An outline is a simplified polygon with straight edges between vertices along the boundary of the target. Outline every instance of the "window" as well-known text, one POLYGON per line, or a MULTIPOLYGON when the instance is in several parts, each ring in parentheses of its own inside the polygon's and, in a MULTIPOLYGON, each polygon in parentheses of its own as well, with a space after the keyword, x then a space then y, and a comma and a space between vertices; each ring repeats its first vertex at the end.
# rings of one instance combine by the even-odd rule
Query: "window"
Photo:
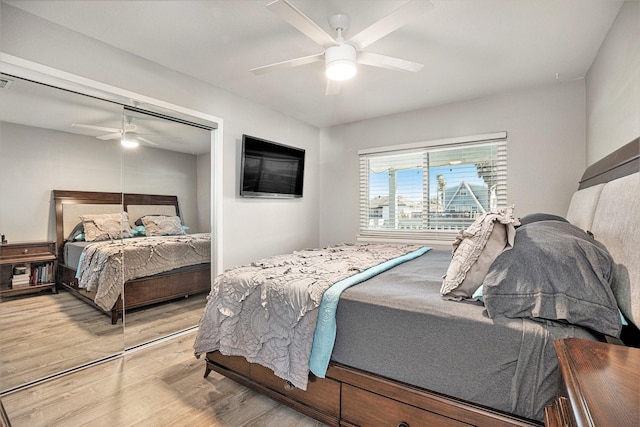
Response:
POLYGON ((360 240, 415 240, 450 241, 459 230, 467 227, 479 216, 493 209, 506 206, 507 201, 506 186, 506 132, 464 138, 366 150, 360 150, 360 240))

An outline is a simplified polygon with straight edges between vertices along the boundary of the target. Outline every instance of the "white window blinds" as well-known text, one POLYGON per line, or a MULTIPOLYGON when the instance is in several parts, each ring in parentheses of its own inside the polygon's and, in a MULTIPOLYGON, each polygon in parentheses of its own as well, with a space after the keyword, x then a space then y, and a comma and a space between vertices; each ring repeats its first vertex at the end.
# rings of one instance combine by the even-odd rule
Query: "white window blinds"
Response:
POLYGON ((507 158, 506 133, 487 135, 403 146, 398 149, 391 147, 360 151, 360 240, 449 241, 459 230, 467 227, 480 215, 497 207, 507 206, 507 158))

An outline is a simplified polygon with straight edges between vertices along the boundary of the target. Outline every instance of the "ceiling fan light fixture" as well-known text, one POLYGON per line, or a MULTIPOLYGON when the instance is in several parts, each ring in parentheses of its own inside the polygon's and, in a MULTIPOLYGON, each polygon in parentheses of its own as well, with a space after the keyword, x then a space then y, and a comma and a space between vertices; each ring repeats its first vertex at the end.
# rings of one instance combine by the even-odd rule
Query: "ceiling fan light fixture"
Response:
POLYGON ((357 57, 356 49, 352 45, 346 44, 342 44, 329 47, 325 52, 325 72, 328 79, 341 81, 342 80, 347 80, 354 77, 357 73, 357 69, 356 65, 357 57))
POLYGON ((121 140, 121 145, 126 148, 135 148, 139 146, 139 143, 136 136, 131 134, 131 132, 124 132, 123 137, 121 140))

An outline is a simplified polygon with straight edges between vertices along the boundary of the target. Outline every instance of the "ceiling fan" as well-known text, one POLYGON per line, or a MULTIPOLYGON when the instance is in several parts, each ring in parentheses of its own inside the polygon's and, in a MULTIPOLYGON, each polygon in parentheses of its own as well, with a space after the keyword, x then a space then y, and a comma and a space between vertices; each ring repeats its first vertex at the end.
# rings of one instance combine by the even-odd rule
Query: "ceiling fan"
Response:
POLYGON ((266 6, 271 11, 300 31, 319 45, 325 49, 322 53, 284 61, 251 69, 250 71, 257 75, 277 70, 291 68, 312 63, 324 61, 327 79, 326 95, 334 95, 340 92, 340 81, 352 78, 357 72, 356 64, 366 65, 383 68, 412 72, 417 72, 422 68, 423 64, 361 50, 404 25, 421 14, 432 8, 432 4, 426 0, 412 0, 381 19, 346 41, 342 34, 348 30, 350 20, 346 14, 334 14, 329 19, 329 23, 336 31, 338 36, 334 39, 315 23, 286 0, 276 0, 266 6))
POLYGON ((134 147, 141 143, 153 146, 158 146, 159 144, 146 138, 137 132, 138 128, 136 124, 133 123, 133 117, 127 117, 123 129, 96 126, 83 124, 73 123, 72 126, 77 127, 101 131, 102 132, 110 132, 107 134, 98 136, 95 138, 102 140, 120 139, 123 146, 128 147, 134 147))

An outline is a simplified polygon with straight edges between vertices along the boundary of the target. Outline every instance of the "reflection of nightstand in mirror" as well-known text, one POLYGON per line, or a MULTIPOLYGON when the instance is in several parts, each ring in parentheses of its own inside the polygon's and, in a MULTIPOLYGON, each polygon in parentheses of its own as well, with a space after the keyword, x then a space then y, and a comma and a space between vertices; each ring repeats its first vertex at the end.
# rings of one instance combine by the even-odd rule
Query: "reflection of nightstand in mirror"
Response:
POLYGON ((545 409, 545 426, 592 426, 603 427, 607 426, 624 427, 629 426, 638 427, 640 420, 640 349, 578 339, 565 339, 554 342, 562 378, 559 396, 553 404, 545 409))
POLYGON ((0 297, 12 296, 32 293, 50 289, 54 294, 56 290, 56 273, 57 267, 56 244, 52 241, 34 241, 32 242, 14 242, 0 245, 0 297))

